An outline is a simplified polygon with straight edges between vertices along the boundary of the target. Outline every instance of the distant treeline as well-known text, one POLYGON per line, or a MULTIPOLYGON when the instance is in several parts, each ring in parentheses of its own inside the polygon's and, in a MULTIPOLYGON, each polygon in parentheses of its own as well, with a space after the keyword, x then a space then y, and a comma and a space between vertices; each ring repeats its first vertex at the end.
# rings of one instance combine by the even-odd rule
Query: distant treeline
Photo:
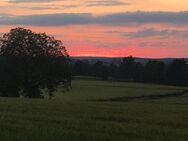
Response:
POLYGON ((184 86, 188 85, 188 65, 187 65, 185 60, 183 59, 176 59, 172 62, 167 64, 161 61, 149 61, 145 64, 140 63, 136 62, 134 58, 130 56, 131 57, 126 57, 122 59, 122 60, 119 66, 113 63, 109 64, 107 64, 101 61, 92 64, 88 61, 83 61, 79 60, 74 63, 73 66, 73 74, 78 76, 90 76, 99 77, 104 80, 128 81, 133 82, 155 83, 160 84, 177 85, 184 86))

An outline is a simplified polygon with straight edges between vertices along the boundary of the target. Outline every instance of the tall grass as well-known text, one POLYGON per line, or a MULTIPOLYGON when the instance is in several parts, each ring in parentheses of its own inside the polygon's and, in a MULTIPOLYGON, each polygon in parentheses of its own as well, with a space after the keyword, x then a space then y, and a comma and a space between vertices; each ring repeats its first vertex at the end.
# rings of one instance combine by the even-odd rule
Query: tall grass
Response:
POLYGON ((93 80, 91 81, 87 80, 74 80, 73 84, 73 88, 70 92, 62 93, 61 89, 57 90, 55 98, 50 100, 48 99, 43 100, 29 99, 5 98, 0 98, 0 140, 5 141, 66 141, 83 141, 87 140, 92 141, 142 141, 188 141, 188 98, 183 96, 165 97, 158 99, 153 98, 151 99, 135 99, 127 101, 108 101, 104 102, 96 101, 94 102, 90 100, 103 99, 110 99, 120 97, 132 97, 158 95, 168 94, 180 92, 187 88, 177 87, 172 87, 157 85, 149 85, 133 83, 108 82, 93 80))

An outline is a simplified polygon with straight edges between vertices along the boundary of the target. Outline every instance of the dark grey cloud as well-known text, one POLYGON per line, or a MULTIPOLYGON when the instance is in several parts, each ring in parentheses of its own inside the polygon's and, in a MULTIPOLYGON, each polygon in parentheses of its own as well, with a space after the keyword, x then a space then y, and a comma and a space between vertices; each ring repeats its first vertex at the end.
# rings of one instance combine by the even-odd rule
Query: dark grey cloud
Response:
POLYGON ((127 36, 131 38, 135 38, 146 37, 161 36, 164 36, 169 35, 170 31, 168 30, 158 30, 151 28, 150 29, 146 29, 135 32, 133 32, 122 34, 125 36, 127 36))
MULTIPOLYGON (((138 44, 140 48, 141 47, 169 47, 169 42, 165 42, 159 41, 161 42, 142 42, 138 44)), ((176 43, 173 45, 175 46, 178 44, 176 43)), ((172 46, 171 45, 171 47, 172 47, 172 46)))
POLYGON ((154 37, 161 37, 159 38, 166 37, 182 37, 180 38, 184 37, 187 38, 188 36, 188 30, 170 30, 166 29, 162 30, 158 30, 153 28, 148 28, 150 29, 144 29, 139 31, 126 33, 119 33, 123 36, 131 38, 139 38, 154 37))
POLYGON ((52 14, 38 15, 20 16, 16 16, 13 18, 0 19, 0 24, 18 25, 30 25, 47 26, 59 26, 63 25, 78 24, 87 24, 92 23, 93 20, 91 15, 89 14, 67 14, 63 13, 65 14, 52 14))
POLYGON ((188 25, 188 12, 130 12, 128 13, 123 13, 111 14, 96 16, 93 15, 88 13, 75 13, 77 14, 70 13, 50 14, 38 15, 18 16, 10 17, 8 16, 3 18, 0 18, 0 24, 3 25, 28 25, 47 26, 51 26, 72 25, 76 25, 80 24, 80 25, 90 24, 94 24, 115 25, 130 25, 147 24, 151 23, 164 24, 188 25))
POLYGON ((85 0, 86 6, 115 6, 128 5, 128 3, 123 2, 119 0, 87 0, 86 2, 85 0))
POLYGON ((5 18, 14 16, 15 15, 4 13, 0 13, 0 17, 5 17, 5 18))

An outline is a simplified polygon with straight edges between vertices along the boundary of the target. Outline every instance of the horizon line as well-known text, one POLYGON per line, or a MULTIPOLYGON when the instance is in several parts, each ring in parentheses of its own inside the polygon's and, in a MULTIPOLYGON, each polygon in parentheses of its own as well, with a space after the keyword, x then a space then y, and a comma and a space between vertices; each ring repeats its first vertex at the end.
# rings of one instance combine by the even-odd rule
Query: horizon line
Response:
POLYGON ((92 56, 77 55, 69 55, 69 57, 79 57, 88 58, 86 57, 95 58, 123 58, 132 56, 134 58, 149 59, 188 59, 188 57, 139 57, 130 55, 126 56, 96 56, 92 55, 94 56, 90 55, 92 56))

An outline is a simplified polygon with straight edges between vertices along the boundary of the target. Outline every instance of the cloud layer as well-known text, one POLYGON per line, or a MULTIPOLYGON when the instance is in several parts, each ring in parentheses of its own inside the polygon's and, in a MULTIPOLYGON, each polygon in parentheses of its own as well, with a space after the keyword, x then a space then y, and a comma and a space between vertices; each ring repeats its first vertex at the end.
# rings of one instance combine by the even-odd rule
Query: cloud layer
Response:
POLYGON ((148 29, 139 30, 135 32, 124 33, 120 33, 121 35, 122 36, 132 38, 146 38, 150 37, 149 38, 157 37, 161 38, 164 37, 168 38, 166 37, 174 37, 179 38, 177 37, 186 38, 188 37, 188 30, 172 30, 166 29, 162 30, 151 28, 146 28, 148 29))
POLYGON ((62 0, 10 0, 7 2, 12 3, 44 3, 49 2, 60 1, 62 0))
POLYGON ((54 36, 58 39, 62 40, 67 48, 68 52, 72 55, 90 55, 123 56, 127 55, 151 57, 174 57, 172 56, 180 57, 187 56, 188 48, 188 12, 176 12, 179 11, 186 11, 188 8, 188 2, 185 0, 180 1, 156 0, 3 0, 0 4, 0 36, 7 32, 12 28, 19 26, 22 26, 30 29, 36 32, 45 32, 50 35, 54 36), (142 12, 144 11, 151 11, 149 12, 142 12))
POLYGON ((110 14, 99 16, 94 16, 91 14, 86 13, 82 13, 74 14, 70 13, 50 14, 38 15, 18 16, 10 17, 8 16, 0 19, 0 24, 3 25, 27 25, 48 26, 57 26, 66 25, 95 24, 116 25, 126 25, 143 24, 150 23, 165 24, 169 24, 184 25, 188 24, 188 12, 132 12, 128 13, 124 13, 110 14))
POLYGON ((123 2, 119 0, 89 0, 85 2, 86 4, 86 6, 117 6, 128 5, 128 3, 123 2))

